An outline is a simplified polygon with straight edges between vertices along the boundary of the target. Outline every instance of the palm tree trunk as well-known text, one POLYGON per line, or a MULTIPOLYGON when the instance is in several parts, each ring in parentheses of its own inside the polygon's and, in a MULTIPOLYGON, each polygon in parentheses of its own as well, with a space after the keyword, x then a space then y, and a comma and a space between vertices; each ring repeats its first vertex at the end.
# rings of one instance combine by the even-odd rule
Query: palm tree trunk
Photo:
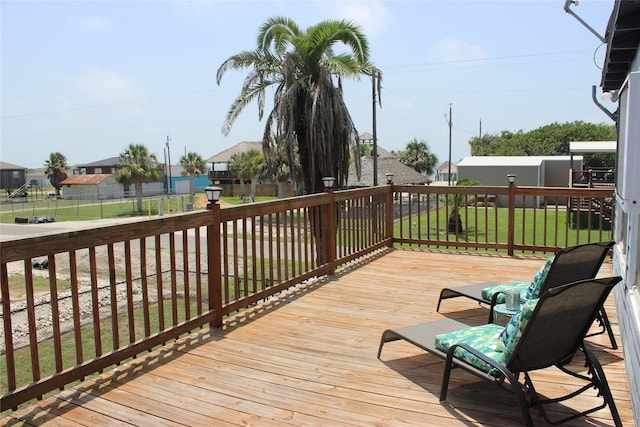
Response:
POLYGON ((278 198, 281 199, 285 198, 286 196, 286 182, 279 182, 277 183, 278 189, 278 198))
POLYGON ((137 182, 135 183, 135 187, 137 202, 137 209, 139 213, 142 213, 143 209, 142 199, 143 191, 143 187, 142 182, 137 182))

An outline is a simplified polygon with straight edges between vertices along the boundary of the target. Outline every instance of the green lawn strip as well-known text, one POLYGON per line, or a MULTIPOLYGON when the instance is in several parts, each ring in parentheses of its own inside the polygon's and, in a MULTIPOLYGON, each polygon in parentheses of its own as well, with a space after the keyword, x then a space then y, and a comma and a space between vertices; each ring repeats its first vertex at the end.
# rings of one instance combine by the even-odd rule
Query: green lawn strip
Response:
MULTIPOLYGON (((394 223, 394 236, 400 236, 400 230, 402 226, 403 236, 418 239, 435 239, 446 241, 465 241, 483 243, 496 243, 496 234, 497 242, 508 243, 508 208, 498 208, 497 219, 499 226, 497 232, 495 228, 496 220, 495 208, 483 208, 477 208, 477 223, 476 219, 476 208, 460 209, 463 232, 456 236, 454 232, 447 232, 448 226, 448 219, 447 212, 444 208, 430 211, 428 215, 421 215, 419 225, 414 218, 394 223), (489 223, 484 220, 488 217, 489 223)), ((563 210, 550 210, 546 212, 542 209, 535 209, 535 220, 533 208, 516 209, 514 217, 515 225, 515 240, 516 244, 536 245, 547 244, 561 247, 570 246, 601 240, 599 230, 577 229, 572 223, 567 227, 567 212, 563 210), (545 234, 545 219, 547 229, 545 234)), ((603 241, 609 238, 610 231, 604 231, 602 237, 603 241)), ((398 247, 410 247, 416 245, 403 244, 398 247)), ((583 227, 587 222, 582 222, 583 227)))
MULTIPOLYGON (((16 381, 19 387, 33 381, 31 365, 31 357, 30 348, 27 346, 14 351, 16 375, 16 381)), ((39 343, 38 348, 41 377, 47 377, 55 372, 55 355, 53 339, 45 339, 39 343)), ((63 367, 68 368, 76 365, 76 348, 74 335, 71 331, 63 334, 61 340, 63 367)), ((96 355, 92 323, 81 327, 83 360, 87 361, 93 359, 96 355)), ((111 318, 104 318, 100 320, 102 350, 107 354, 113 347, 113 339, 111 318)), ((126 308, 121 308, 119 318, 119 336, 120 348, 129 344, 128 319, 121 313, 126 308)), ((140 307, 134 310, 135 338, 139 340, 145 335, 144 320, 144 309, 140 307)), ((149 306, 149 322, 151 331, 158 331, 159 326, 159 315, 158 304, 149 306)), ((0 356, 0 390, 4 393, 8 389, 5 354, 0 356)), ((165 326, 173 324, 171 300, 164 300, 164 312, 165 326)), ((178 323, 184 321, 185 315, 185 308, 184 301, 180 300, 177 305, 178 323)), ((191 316, 194 317, 197 309, 196 300, 191 300, 190 304, 191 316)), ((71 387, 83 381, 76 381, 66 387, 71 387)), ((85 381, 99 374, 96 373, 85 378, 85 381)), ((48 393, 45 397, 55 394, 55 392, 48 393)), ((26 406, 30 403, 26 403, 20 407, 26 406)), ((120 363, 126 363, 129 359, 120 363)))

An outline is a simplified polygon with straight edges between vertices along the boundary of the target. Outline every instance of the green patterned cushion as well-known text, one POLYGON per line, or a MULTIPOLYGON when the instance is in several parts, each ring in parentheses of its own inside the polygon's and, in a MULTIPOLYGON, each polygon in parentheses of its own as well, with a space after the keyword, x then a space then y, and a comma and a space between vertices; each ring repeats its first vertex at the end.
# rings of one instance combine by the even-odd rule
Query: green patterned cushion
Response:
POLYGON ((521 310, 516 313, 507 324, 500 335, 496 349, 497 352, 501 353, 501 359, 505 364, 510 359, 520 338, 530 319, 537 303, 539 299, 532 299, 525 302, 522 307, 521 310))
POLYGON ((545 281, 555 256, 551 256, 547 260, 545 264, 541 267, 534 277, 531 283, 514 283, 497 285, 483 289, 481 292, 483 298, 490 301, 495 293, 500 293, 497 299, 496 303, 499 304, 505 303, 505 291, 512 289, 518 289, 520 292, 521 300, 526 300, 539 297, 541 288, 545 281))
POLYGON ((554 256, 550 256, 547 260, 545 264, 540 269, 535 276, 533 280, 523 296, 523 299, 527 300, 532 299, 539 298, 542 286, 545 281, 551 266, 554 260, 554 256))
MULTIPOLYGON (((446 353, 450 347, 455 344, 466 344, 495 360, 502 363, 502 354, 496 350, 498 345, 499 337, 504 328, 501 326, 493 324, 487 324, 479 326, 471 327, 448 333, 440 334, 435 337, 435 342, 436 348, 446 353)), ((491 366, 475 356, 461 348, 457 348, 454 353, 455 357, 463 360, 475 367, 483 371, 493 375, 497 374, 491 366)))
POLYGON ((495 293, 499 293, 496 304, 500 304, 505 303, 505 291, 512 289, 518 289, 521 295, 521 299, 525 299, 524 297, 530 284, 526 283, 512 283, 508 284, 495 285, 491 287, 485 288, 481 291, 483 298, 490 301, 495 293))

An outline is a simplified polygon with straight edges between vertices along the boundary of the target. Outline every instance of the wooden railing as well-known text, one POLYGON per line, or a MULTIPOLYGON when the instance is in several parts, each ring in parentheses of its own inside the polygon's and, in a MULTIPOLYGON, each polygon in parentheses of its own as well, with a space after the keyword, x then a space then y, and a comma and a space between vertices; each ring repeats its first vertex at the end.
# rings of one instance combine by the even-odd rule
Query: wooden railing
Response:
POLYGON ((223 317, 242 310, 303 281, 335 272, 338 267, 389 245, 495 251, 549 252, 563 246, 590 241, 610 240, 611 191, 504 187, 446 187, 382 186, 373 188, 333 192, 221 209, 217 204, 211 210, 171 215, 114 225, 3 242, 0 253, 0 279, 3 345, 0 357, 1 412, 64 387, 159 346, 200 327, 222 325, 223 317), (566 202, 574 197, 584 201, 572 213, 566 202))
POLYGON ((488 187, 472 186, 466 187, 394 186, 394 216, 396 220, 394 227, 393 242, 404 246, 435 248, 454 248, 464 250, 504 251, 510 255, 517 253, 555 252, 558 248, 596 241, 612 240, 613 203, 613 189, 595 189, 520 187, 511 184, 509 187, 488 187))

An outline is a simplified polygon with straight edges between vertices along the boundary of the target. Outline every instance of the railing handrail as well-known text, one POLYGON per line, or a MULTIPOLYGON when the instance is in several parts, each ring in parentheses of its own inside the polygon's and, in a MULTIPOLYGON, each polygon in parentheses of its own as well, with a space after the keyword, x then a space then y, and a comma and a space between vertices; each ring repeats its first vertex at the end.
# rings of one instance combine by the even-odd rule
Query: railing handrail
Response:
MULTIPOLYGON (((132 220, 116 224, 3 241, 0 248, 0 270, 3 322, 9 391, 0 397, 2 411, 105 368, 205 325, 220 326, 224 316, 247 307, 305 280, 335 272, 337 267, 385 247, 408 244, 414 247, 504 250, 511 255, 516 251, 554 251, 572 236, 599 239, 603 234, 603 221, 612 219, 612 189, 596 189, 475 186, 461 187, 384 185, 370 188, 344 190, 228 207, 132 220), (113 331, 114 350, 101 350, 100 338, 96 336, 97 355, 87 360, 76 347, 78 363, 71 367, 63 367, 57 354, 55 375, 41 375, 38 363, 38 342, 34 341, 37 319, 33 293, 32 260, 41 257, 49 259, 51 295, 58 295, 56 255, 65 254, 71 264, 71 294, 77 306, 79 280, 75 252, 89 249, 94 336, 103 318, 98 311, 98 269, 103 268, 111 295, 111 317, 127 319, 129 330, 113 331), (17 385, 15 375, 11 296, 9 292, 7 264, 24 261, 31 348, 33 382, 17 385), (548 227, 546 217, 555 218, 555 239, 530 240, 520 222, 531 221, 536 228, 536 211, 542 211, 546 221, 537 227, 548 227), (135 292, 143 292, 145 332, 143 338, 136 334, 133 316, 135 292), (155 278, 157 290, 157 312, 161 321, 157 331, 150 331, 149 309, 152 286, 147 276, 155 278), (109 259, 104 266, 95 261, 96 248, 107 246, 109 259), (499 222, 499 208, 508 199, 508 225, 499 222), (114 254, 115 246, 124 247, 123 265, 119 265, 114 254), (136 271, 133 247, 139 248, 141 258, 136 271), (499 238, 497 229, 508 228, 508 239, 499 238), (463 233, 458 232, 459 221, 466 221, 463 233), (133 282, 140 283, 142 291, 134 291, 133 282), (116 294, 119 286, 126 287, 122 296, 116 294), (464 202, 459 206, 450 204, 453 199, 464 202), (167 256, 170 269, 165 268, 163 256, 167 256), (561 212, 566 224, 558 224, 561 212), (153 249, 147 248, 147 240, 153 242, 153 249), (588 230, 581 235, 579 229, 586 226, 588 230), (574 199, 581 202, 574 206, 570 204, 574 199), (531 213, 524 208, 531 204, 531 213), (165 293, 169 294, 164 308, 165 293)), ((61 337, 60 320, 54 318, 53 335, 59 354, 61 337)), ((80 313, 74 311, 75 332, 79 341, 80 313)), ((57 298, 51 298, 51 311, 58 314, 57 298)))

